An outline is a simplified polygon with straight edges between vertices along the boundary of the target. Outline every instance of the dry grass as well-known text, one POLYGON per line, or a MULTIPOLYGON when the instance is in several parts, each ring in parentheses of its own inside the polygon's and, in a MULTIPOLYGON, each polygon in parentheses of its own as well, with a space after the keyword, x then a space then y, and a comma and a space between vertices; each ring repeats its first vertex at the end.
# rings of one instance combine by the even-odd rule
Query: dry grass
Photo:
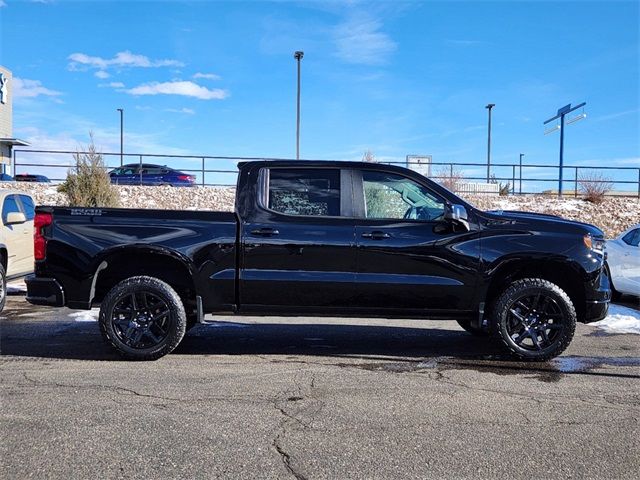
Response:
POLYGON ((598 204, 602 203, 606 194, 612 190, 613 184, 610 178, 603 175, 601 172, 588 171, 579 175, 578 184, 579 191, 583 194, 585 200, 592 203, 598 204))

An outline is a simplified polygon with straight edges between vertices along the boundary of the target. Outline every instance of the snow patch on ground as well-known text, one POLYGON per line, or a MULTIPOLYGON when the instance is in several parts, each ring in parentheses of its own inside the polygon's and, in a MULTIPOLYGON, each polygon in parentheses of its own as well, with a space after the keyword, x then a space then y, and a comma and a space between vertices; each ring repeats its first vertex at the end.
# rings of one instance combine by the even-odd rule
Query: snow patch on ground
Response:
POLYGON ((611 304, 606 318, 600 321, 589 324, 603 330, 608 333, 623 333, 640 334, 640 311, 614 304, 611 304))
POLYGON ((21 280, 17 281, 11 282, 7 284, 6 290, 8 294, 22 294, 27 292, 27 288, 26 284, 24 280, 21 280))
POLYGON ((96 308, 91 310, 86 310, 75 312, 68 314, 68 317, 73 319, 78 322, 97 322, 99 314, 99 309, 96 308))

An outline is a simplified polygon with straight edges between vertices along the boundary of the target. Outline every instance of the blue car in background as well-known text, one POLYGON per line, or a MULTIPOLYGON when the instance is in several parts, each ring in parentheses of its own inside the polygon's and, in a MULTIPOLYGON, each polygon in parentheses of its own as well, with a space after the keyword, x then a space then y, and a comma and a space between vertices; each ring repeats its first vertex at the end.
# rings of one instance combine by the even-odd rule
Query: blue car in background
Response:
POLYGON ((149 164, 129 164, 116 168, 109 173, 112 184, 127 185, 137 185, 158 186, 162 185, 173 186, 193 186, 195 182, 195 176, 164 166, 149 164))

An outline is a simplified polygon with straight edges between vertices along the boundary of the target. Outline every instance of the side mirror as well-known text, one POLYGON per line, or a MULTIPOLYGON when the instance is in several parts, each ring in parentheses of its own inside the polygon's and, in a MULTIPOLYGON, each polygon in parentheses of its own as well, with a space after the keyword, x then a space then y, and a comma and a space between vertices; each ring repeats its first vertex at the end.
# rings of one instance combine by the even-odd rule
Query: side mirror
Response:
POLYGON ((5 222, 6 225, 14 224, 18 224, 25 223, 27 220, 23 212, 9 212, 7 215, 5 222))
POLYGON ((461 225, 467 230, 465 231, 470 231, 470 226, 468 220, 468 215, 466 210, 463 205, 455 204, 447 204, 445 207, 444 216, 443 218, 448 221, 461 225))

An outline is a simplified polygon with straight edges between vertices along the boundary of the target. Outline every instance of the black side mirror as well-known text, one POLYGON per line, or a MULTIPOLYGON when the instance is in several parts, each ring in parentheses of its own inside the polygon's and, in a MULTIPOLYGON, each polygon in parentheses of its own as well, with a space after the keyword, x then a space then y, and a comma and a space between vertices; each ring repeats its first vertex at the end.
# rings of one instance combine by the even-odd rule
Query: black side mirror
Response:
POLYGON ((466 209, 463 205, 455 204, 447 204, 445 207, 444 216, 443 218, 447 221, 455 223, 464 227, 466 231, 470 231, 470 226, 468 220, 468 215, 466 209))

